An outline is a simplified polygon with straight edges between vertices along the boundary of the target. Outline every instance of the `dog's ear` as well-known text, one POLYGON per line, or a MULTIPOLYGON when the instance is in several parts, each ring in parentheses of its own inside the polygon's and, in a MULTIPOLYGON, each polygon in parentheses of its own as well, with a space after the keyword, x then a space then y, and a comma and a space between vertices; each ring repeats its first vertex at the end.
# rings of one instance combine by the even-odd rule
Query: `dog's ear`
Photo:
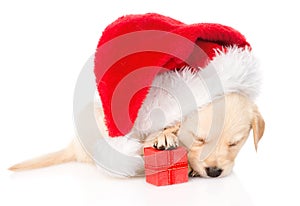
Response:
POLYGON ((255 104, 253 111, 253 117, 252 121, 251 126, 253 130, 254 142, 256 151, 257 151, 258 143, 262 137, 264 133, 265 127, 265 123, 263 118, 261 114, 258 110, 257 106, 255 104))

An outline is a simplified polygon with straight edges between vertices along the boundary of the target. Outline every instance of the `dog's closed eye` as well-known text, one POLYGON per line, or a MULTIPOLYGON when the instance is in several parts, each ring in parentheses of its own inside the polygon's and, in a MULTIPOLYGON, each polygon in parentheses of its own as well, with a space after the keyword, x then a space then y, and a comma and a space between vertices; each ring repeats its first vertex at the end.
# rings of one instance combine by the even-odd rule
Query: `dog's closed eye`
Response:
POLYGON ((228 143, 228 146, 231 147, 237 146, 239 142, 231 142, 233 143, 228 143))
POLYGON ((228 143, 228 147, 232 148, 233 147, 237 146, 243 139, 242 137, 241 139, 233 141, 228 143))
POLYGON ((196 141, 201 144, 201 145, 206 143, 206 142, 205 138, 198 137, 197 139, 196 137, 196 141))
POLYGON ((193 133, 192 134, 193 136, 195 141, 200 145, 202 145, 206 143, 206 139, 204 137, 200 137, 196 135, 193 133))
POLYGON ((245 136, 238 136, 236 137, 227 143, 227 144, 229 148, 233 148, 237 146, 243 142, 247 137, 245 136))

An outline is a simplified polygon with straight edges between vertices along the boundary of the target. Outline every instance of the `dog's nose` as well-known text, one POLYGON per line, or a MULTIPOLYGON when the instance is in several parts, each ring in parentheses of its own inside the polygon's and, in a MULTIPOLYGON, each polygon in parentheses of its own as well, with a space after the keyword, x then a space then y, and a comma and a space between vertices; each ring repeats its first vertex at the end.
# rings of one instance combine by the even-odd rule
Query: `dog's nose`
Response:
POLYGON ((211 177, 216 177, 220 176, 223 171, 223 170, 217 167, 206 167, 205 170, 208 176, 211 177))

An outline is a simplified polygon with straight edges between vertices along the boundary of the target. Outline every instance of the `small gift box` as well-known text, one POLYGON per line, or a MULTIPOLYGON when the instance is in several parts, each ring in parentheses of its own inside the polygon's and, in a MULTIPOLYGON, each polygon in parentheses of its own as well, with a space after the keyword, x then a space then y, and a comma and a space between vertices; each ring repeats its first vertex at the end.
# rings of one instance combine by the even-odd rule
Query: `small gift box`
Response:
POLYGON ((168 185, 186 182, 188 181, 188 167, 187 152, 185 148, 179 147, 173 150, 158 150, 151 147, 146 147, 148 148, 144 148, 144 152, 145 172, 147 182, 159 186, 168 185))

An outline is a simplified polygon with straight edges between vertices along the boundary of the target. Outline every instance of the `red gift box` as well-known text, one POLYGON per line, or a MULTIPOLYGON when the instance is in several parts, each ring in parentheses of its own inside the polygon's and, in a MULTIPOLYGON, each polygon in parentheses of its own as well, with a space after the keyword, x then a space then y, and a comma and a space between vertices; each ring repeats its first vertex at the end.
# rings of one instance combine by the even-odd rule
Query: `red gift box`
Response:
POLYGON ((151 147, 146 147, 148 148, 144 148, 144 156, 145 168, 146 182, 159 186, 168 185, 186 182, 188 181, 188 167, 187 152, 185 148, 179 147, 173 150, 158 150, 151 147))

